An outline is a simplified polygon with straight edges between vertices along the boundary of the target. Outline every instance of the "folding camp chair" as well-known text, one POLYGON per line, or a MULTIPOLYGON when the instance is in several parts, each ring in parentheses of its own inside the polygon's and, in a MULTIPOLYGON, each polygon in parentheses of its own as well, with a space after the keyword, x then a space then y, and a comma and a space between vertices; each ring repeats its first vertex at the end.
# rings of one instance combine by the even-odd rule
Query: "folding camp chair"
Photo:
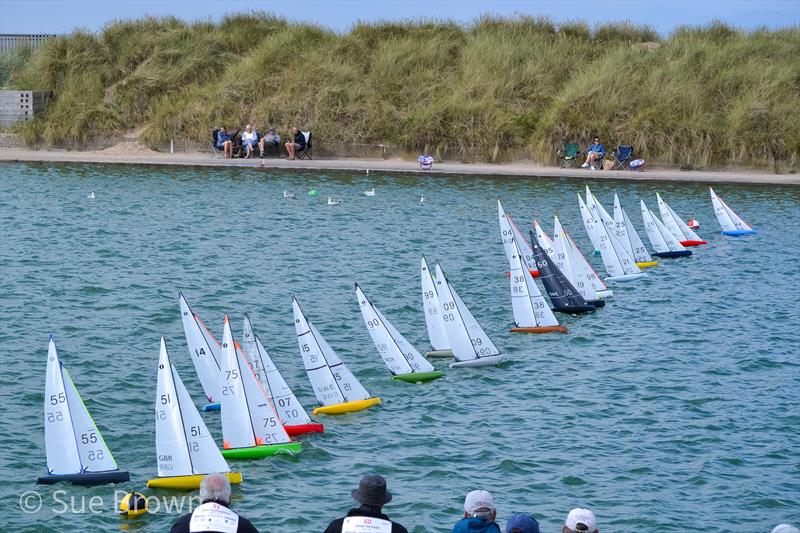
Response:
POLYGON ((570 165, 574 167, 578 167, 578 160, 581 152, 579 143, 565 143, 562 149, 557 149, 557 155, 561 168, 565 168, 570 165))
POLYGON ((613 169, 628 169, 630 162, 633 158, 633 146, 621 145, 615 149, 613 153, 614 163, 613 169))
POLYGON ((211 152, 213 157, 224 157, 223 149, 216 147, 217 141, 217 136, 219 132, 219 129, 213 129, 212 133, 211 152))
POLYGON ((306 146, 302 150, 298 150, 296 154, 297 159, 305 159, 312 160, 312 131, 302 131, 302 133, 305 138, 306 142, 306 146))

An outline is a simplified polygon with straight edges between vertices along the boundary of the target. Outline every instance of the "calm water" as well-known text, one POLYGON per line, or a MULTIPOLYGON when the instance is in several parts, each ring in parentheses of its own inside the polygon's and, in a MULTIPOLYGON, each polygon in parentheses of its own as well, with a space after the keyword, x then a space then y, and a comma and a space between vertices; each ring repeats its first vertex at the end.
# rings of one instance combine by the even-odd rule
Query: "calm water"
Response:
MULTIPOLYGON (((267 173, 263 171, 4 164, 0 209, 2 276, 0 347, 2 351, 2 529, 18 531, 164 531, 178 516, 164 511, 133 522, 115 515, 113 492, 127 487, 38 487, 45 503, 40 513, 22 513, 18 499, 45 470, 42 411, 48 333, 56 333, 60 355, 121 467, 131 471, 131 487, 140 490, 156 472, 153 410, 159 337, 165 336, 175 365, 199 403, 202 394, 185 346, 176 293, 181 289, 197 313, 219 334, 224 313, 230 313, 238 336, 245 311, 286 378, 308 410, 316 404, 303 370, 293 328, 290 298, 295 293, 312 321, 371 392, 385 399, 383 405, 367 412, 325 419, 326 433, 304 438, 304 452, 296 457, 234 463, 246 479, 235 491, 234 508, 268 531, 318 531, 352 505, 349 493, 364 471, 385 474, 396 497, 385 511, 415 531, 448 531, 460 514, 464 493, 480 486, 494 493, 502 524, 511 512, 532 511, 546 531, 557 532, 570 507, 594 508, 602 532, 652 531, 768 531, 780 521, 800 522, 800 364, 797 347, 800 190, 791 188, 719 185, 715 190, 760 231, 755 238, 721 237, 706 186, 594 182, 592 191, 609 207, 615 189, 640 231, 639 194, 656 210, 655 191, 660 191, 680 215, 699 218, 707 244, 688 259, 665 260, 645 279, 613 286, 615 295, 599 313, 578 318, 559 316, 571 332, 567 335, 524 336, 507 333, 512 317, 495 204, 497 197, 520 223, 538 217, 549 231, 556 212, 584 250, 589 248, 574 195, 585 185, 581 180, 396 177, 267 173), (418 266, 421 253, 441 261, 451 281, 510 361, 497 368, 449 370, 445 379, 419 386, 391 382, 362 322, 352 284, 358 281, 375 304, 421 351, 428 348, 420 297, 418 266), (91 496, 103 497, 98 514, 88 513, 91 496), (340 207, 325 206, 328 194, 344 201, 340 207), (283 190, 297 192, 297 200, 283 200, 283 190), (316 198, 304 194, 312 186, 321 192, 316 198), (361 195, 374 184, 377 197, 361 195)), ((218 414, 206 414, 208 426, 220 438, 218 414)))

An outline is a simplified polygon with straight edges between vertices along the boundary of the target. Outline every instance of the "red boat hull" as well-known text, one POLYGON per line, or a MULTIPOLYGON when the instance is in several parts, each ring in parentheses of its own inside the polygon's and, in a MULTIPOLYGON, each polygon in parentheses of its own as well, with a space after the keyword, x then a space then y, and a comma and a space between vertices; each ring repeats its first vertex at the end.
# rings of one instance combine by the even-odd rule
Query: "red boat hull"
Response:
POLYGON ((680 245, 681 244, 685 247, 695 246, 707 244, 707 241, 701 240, 687 240, 685 241, 680 241, 680 245))
POLYGON ((307 433, 319 432, 320 433, 324 432, 324 428, 323 424, 315 423, 310 424, 292 425, 283 426, 289 436, 295 436, 307 433))

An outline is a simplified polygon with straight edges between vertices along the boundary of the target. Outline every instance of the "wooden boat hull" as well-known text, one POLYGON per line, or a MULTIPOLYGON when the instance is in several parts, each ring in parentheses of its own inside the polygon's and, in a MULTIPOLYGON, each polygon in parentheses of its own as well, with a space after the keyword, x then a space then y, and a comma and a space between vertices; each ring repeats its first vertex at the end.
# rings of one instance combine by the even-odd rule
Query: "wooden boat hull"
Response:
POLYGON ((218 411, 220 411, 220 404, 219 402, 215 402, 213 403, 209 403, 202 406, 201 410, 205 412, 218 411))
POLYGON ((312 433, 317 432, 322 433, 324 432, 324 428, 323 424, 319 423, 311 423, 307 424, 290 425, 283 426, 289 436, 295 436, 308 433, 312 433))
POLYGON ((294 455, 302 451, 302 444, 299 442, 290 442, 288 443, 256 446, 243 448, 231 448, 221 450, 222 456, 227 459, 239 460, 250 459, 257 459, 281 454, 294 455))
POLYGON ((322 414, 335 415, 361 411, 382 402, 380 398, 368 398, 370 399, 347 402, 326 406, 317 407, 312 412, 313 415, 322 414))
POLYGON ((504 357, 501 353, 498 355, 485 357, 464 361, 457 361, 448 365, 452 368, 477 367, 496 365, 503 361, 504 357))
MULTIPOLYGON (((148 488, 159 488, 185 490, 194 490, 199 489, 200 484, 207 474, 200 474, 198 475, 160 477, 148 480, 147 485, 148 488)), ((238 472, 228 472, 223 473, 231 484, 238 484, 242 482, 242 474, 238 472)))
POLYGON ((614 276, 605 278, 606 281, 628 281, 642 277, 647 276, 647 273, 639 273, 635 274, 631 274, 618 276, 614 276))
POLYGON ((563 333, 567 333, 567 329, 566 326, 560 325, 556 325, 554 326, 548 326, 526 327, 519 327, 511 328, 510 332, 518 333, 522 333, 541 334, 555 332, 563 333))
POLYGON ((432 371, 428 372, 415 372, 404 374, 395 375, 390 378, 394 381, 401 381, 411 383, 422 383, 431 381, 439 378, 443 376, 445 372, 439 371, 432 371))
POLYGON ((130 481, 129 471, 113 470, 111 471, 78 473, 70 474, 60 474, 40 476, 37 479, 37 484, 49 485, 61 482, 67 482, 76 485, 88 486, 105 484, 126 482, 130 481))
POLYGON ((679 251, 657 252, 653 255, 663 258, 672 258, 692 256, 693 252, 689 250, 677 250, 679 251))
POLYGON ((637 267, 642 268, 646 268, 658 266, 658 261, 648 261, 644 262, 638 262, 636 263, 637 267))
POLYGON ((756 230, 728 230, 726 231, 722 231, 721 233, 722 235, 731 236, 739 236, 755 234, 757 233, 756 230))
POLYGON ((685 247, 695 246, 707 244, 707 241, 703 240, 686 240, 684 241, 680 241, 680 244, 684 246, 685 247))
POLYGON ((431 358, 452 358, 453 356, 452 350, 449 349, 445 350, 435 350, 426 352, 425 356, 431 358))

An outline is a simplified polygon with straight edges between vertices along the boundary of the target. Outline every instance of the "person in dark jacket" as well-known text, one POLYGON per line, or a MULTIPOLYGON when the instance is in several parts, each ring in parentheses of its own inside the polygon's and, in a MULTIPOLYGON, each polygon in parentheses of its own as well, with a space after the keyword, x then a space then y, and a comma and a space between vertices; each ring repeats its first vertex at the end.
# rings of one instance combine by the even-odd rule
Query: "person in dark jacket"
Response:
POLYGON ((248 519, 240 516, 229 508, 231 495, 231 484, 224 475, 217 473, 212 473, 205 476, 200 486, 200 496, 202 504, 189 513, 183 516, 172 526, 170 533, 259 533, 248 519))
POLYGON ((292 140, 286 142, 285 146, 289 155, 287 159, 292 160, 296 159, 296 155, 298 150, 303 150, 306 146, 306 139, 302 132, 300 132, 298 128, 294 127, 292 130, 293 138, 292 140))
POLYGON ((488 491, 482 490, 477 490, 467 493, 464 504, 464 517, 455 524, 451 533, 502 533, 496 521, 496 511, 492 496, 488 491))
POLYGON ((360 526, 368 525, 371 531, 378 533, 408 533, 407 529, 398 523, 391 521, 388 516, 382 513, 382 507, 392 499, 392 494, 387 490, 386 481, 382 476, 374 474, 366 474, 362 478, 357 489, 351 491, 352 497, 361 504, 358 508, 351 509, 346 516, 335 520, 329 524, 324 533, 350 533, 363 530, 360 526))

